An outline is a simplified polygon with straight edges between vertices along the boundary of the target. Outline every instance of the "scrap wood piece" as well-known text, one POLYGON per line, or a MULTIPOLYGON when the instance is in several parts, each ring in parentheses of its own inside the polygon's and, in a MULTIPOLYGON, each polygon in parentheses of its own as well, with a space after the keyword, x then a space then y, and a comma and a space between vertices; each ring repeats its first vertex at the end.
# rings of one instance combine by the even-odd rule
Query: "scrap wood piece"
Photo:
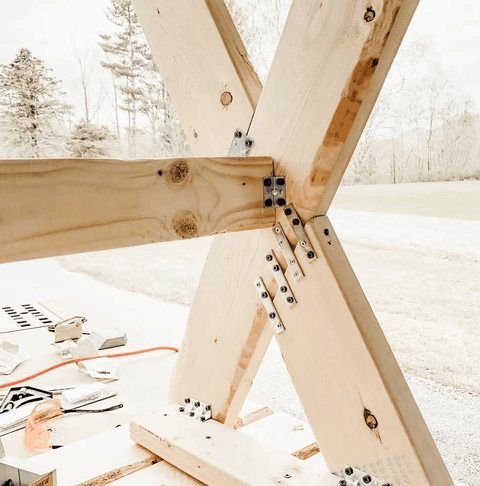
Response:
POLYGON ((235 231, 274 226, 274 211, 263 209, 263 178, 272 174, 272 160, 268 157, 246 158, 224 157, 220 158, 179 158, 135 161, 97 159, 0 160, 0 263, 166 241, 200 237, 230 231, 235 231))

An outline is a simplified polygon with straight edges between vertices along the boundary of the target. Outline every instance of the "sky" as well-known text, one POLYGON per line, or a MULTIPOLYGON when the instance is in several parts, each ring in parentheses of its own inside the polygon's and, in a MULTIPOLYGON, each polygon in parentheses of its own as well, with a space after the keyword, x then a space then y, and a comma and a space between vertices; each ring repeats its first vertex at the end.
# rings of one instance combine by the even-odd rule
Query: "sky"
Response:
MULTIPOLYGON (((42 59, 46 65, 54 70, 53 75, 63 81, 63 89, 69 93, 70 101, 78 104, 81 99, 77 77, 77 63, 74 52, 74 45, 79 46, 80 50, 88 50, 94 58, 102 58, 101 50, 96 44, 99 32, 109 32, 113 28, 104 15, 109 0, 18 0, 12 1, 2 0, 2 8, 0 39, 0 64, 5 64, 11 61, 21 47, 28 47, 35 57, 42 59)), ((437 45, 443 67, 452 78, 461 93, 470 96, 474 102, 476 111, 480 111, 480 90, 478 89, 480 77, 480 0, 475 0, 421 0, 404 41, 420 36, 430 36, 437 45)), ((98 85, 109 82, 108 76, 103 72, 101 79, 92 79, 98 85)))

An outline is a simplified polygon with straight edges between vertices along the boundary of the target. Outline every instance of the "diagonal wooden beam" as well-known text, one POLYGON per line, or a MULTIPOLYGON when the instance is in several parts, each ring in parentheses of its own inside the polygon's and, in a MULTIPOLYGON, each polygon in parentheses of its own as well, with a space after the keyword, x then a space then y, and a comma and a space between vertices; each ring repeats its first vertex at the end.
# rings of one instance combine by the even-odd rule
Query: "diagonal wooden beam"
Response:
POLYGON ((196 156, 226 155, 236 128, 247 130, 251 120, 262 86, 249 60, 242 42, 223 0, 131 0, 145 33, 157 65, 176 108, 189 142, 196 156))
POLYGON ((263 209, 263 178, 272 174, 272 160, 267 157, 242 158, 219 158, 194 158, 126 161, 91 159, 9 160, 0 161, 0 263, 173 240, 204 236, 227 231, 236 231, 274 225, 274 211, 263 209))

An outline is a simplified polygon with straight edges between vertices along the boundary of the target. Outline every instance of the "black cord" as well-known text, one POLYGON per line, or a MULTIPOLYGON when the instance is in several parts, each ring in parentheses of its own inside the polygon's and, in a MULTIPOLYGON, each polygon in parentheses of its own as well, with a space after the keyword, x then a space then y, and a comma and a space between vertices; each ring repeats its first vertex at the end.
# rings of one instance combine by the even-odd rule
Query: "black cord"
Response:
POLYGON ((123 404, 119 404, 105 409, 87 410, 75 409, 68 410, 64 410, 64 413, 95 413, 106 412, 116 410, 122 408, 123 408, 123 404))

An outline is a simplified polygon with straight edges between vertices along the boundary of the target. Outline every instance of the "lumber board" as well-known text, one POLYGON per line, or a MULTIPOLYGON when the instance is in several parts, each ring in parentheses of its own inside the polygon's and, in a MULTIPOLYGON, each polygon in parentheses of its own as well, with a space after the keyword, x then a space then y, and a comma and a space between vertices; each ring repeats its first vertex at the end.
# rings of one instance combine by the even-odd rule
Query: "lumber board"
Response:
POLYGON ((214 420, 201 422, 178 411, 178 405, 174 404, 155 413, 139 417, 131 422, 131 438, 154 452, 171 464, 209 486, 223 486, 227 484, 231 486, 271 486, 285 483, 288 478, 288 485, 301 485, 305 486, 323 484, 322 479, 326 479, 325 486, 333 485, 337 486, 338 480, 325 473, 315 472, 305 465, 301 460, 266 445, 214 420))
POLYGON ((346 464, 354 465, 397 486, 416 485, 453 485, 452 481, 415 401, 382 331, 327 217, 316 217, 305 228, 319 259, 308 265, 303 250, 298 245, 295 253, 306 277, 297 283, 287 272, 286 277, 298 302, 296 306, 288 308, 279 295, 273 300, 286 330, 276 337, 291 378, 330 471, 339 474, 346 464))
MULTIPOLYGON (((337 184, 375 100, 415 8, 418 0, 361 2, 349 0, 294 0, 273 64, 249 131, 254 141, 250 155, 268 153, 274 160, 275 174, 287 176, 288 196, 304 218, 323 210, 319 205, 327 202, 326 194, 337 184), (373 22, 365 23, 364 14, 371 4, 378 14, 373 22), (332 132, 342 134, 342 142, 331 146, 326 141, 332 132), (364 76, 361 66, 367 67, 369 58, 379 60, 364 76), (354 93, 358 103, 343 103, 354 93)), ((256 306, 258 299, 251 287, 253 281, 263 270, 264 254, 276 245, 267 231, 237 234, 235 239, 222 236, 215 239, 204 269, 190 314, 186 334, 172 378, 171 401, 179 401, 183 396, 196 393, 219 412, 215 419, 232 425, 271 339, 271 329, 265 326, 264 308, 256 306), (251 344, 252 335, 264 335, 254 351, 251 344)))
POLYGON ((166 241, 198 237, 224 232, 257 228, 274 224, 273 209, 263 209, 262 178, 271 174, 272 162, 268 157, 243 159, 225 158, 186 158, 132 161, 83 159, 15 160, 0 160, 0 263, 166 241))
POLYGON ((223 0, 132 0, 133 4, 152 51, 153 56, 166 85, 194 154, 198 156, 223 155, 227 153, 236 128, 247 130, 261 90, 261 84, 249 60, 242 42, 223 0))
POLYGON ((57 470, 57 481, 59 486, 103 486, 132 473, 141 470, 162 460, 155 454, 131 440, 127 424, 112 430, 77 441, 65 447, 53 450, 41 455, 36 461, 57 470))
POLYGON ((250 155, 269 154, 275 161, 275 174, 286 176, 288 197, 302 218, 307 220, 314 216, 326 213, 362 132, 418 3, 418 0, 379 0, 369 1, 337 0, 294 0, 262 94, 248 134, 255 140, 250 155), (365 19, 367 8, 375 13, 373 20, 368 23, 365 19))

